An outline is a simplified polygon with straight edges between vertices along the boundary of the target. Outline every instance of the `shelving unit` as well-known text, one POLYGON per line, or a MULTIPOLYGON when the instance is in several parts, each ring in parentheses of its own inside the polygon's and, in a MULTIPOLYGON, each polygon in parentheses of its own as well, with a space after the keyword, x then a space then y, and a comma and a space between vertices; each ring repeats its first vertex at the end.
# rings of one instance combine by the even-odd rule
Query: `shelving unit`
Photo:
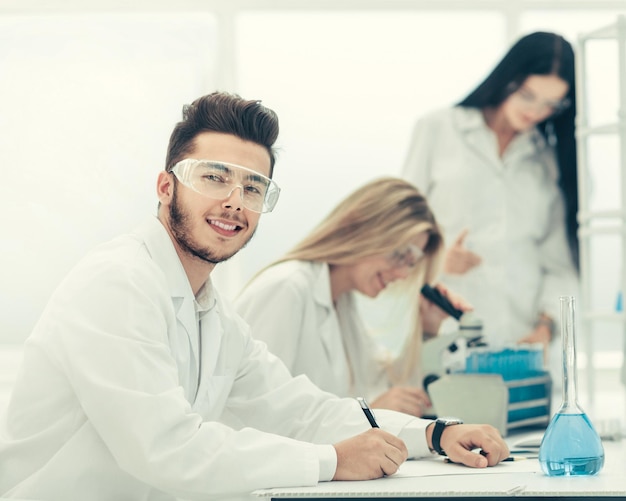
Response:
POLYGON ((602 235, 615 235, 621 246, 619 267, 614 272, 621 274, 618 278, 618 287, 622 294, 626 294, 626 17, 620 15, 615 23, 579 36, 576 70, 577 102, 577 129, 579 210, 578 215, 579 227, 581 288, 578 315, 582 329, 583 351, 587 358, 587 382, 589 393, 589 399, 593 400, 595 389, 594 345, 593 338, 598 321, 616 322, 621 325, 624 356, 621 373, 621 382, 626 385, 626 314, 610 309, 608 304, 605 308, 594 307, 592 285, 593 272, 592 251, 592 241, 602 235), (600 124, 590 124, 589 105, 594 99, 588 88, 590 74, 589 70, 588 47, 589 43, 597 40, 612 40, 617 44, 618 66, 618 106, 616 122, 600 124), (602 166, 594 165, 590 161, 593 138, 606 135, 616 137, 618 146, 619 179, 614 181, 619 184, 620 203, 612 210, 593 210, 591 206, 591 194, 593 187, 590 181, 602 166))

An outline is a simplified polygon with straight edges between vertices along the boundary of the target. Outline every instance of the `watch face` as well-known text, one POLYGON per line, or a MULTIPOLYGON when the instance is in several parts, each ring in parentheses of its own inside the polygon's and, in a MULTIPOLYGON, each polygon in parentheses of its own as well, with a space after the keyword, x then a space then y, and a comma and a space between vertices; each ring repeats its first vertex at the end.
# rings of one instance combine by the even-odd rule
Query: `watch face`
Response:
POLYGON ((437 419, 437 423, 438 422, 445 425, 461 424, 464 422, 460 419, 455 417, 440 417, 437 419))

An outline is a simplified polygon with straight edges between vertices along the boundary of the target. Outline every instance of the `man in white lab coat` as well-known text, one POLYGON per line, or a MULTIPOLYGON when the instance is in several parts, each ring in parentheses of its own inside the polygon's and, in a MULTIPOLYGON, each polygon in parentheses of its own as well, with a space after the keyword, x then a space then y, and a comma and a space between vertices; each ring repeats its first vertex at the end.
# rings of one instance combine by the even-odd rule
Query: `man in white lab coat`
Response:
MULTIPOLYGON (((0 422, 0 497, 45 500, 159 500, 245 497, 258 488, 305 485, 333 479, 368 479, 393 474, 406 458, 428 455, 433 445, 433 423, 390 411, 376 411, 381 429, 372 428, 357 402, 322 392, 305 377, 292 378, 282 363, 250 336, 248 327, 214 289, 209 276, 216 264, 234 255, 253 235, 261 213, 273 210, 279 189, 271 179, 278 126, 276 115, 260 103, 224 93, 214 93, 194 101, 172 132, 165 169, 157 180, 158 215, 143 226, 98 247, 82 260, 59 286, 25 345, 24 360, 7 411, 0 422)), ((478 425, 445 426, 436 436, 435 449, 444 449, 453 460, 475 467, 494 466, 508 454, 507 447, 494 428, 478 425), (481 447, 483 455, 470 451, 481 447)))

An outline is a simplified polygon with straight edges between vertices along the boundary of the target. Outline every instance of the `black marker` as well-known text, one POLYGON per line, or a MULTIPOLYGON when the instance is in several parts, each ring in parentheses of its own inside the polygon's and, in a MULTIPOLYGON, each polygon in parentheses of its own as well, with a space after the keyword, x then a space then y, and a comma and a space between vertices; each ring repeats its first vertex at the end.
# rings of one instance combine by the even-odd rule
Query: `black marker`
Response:
POLYGON ((379 428, 379 427, 367 403, 363 397, 358 397, 356 398, 360 405, 371 426, 374 428, 379 428))

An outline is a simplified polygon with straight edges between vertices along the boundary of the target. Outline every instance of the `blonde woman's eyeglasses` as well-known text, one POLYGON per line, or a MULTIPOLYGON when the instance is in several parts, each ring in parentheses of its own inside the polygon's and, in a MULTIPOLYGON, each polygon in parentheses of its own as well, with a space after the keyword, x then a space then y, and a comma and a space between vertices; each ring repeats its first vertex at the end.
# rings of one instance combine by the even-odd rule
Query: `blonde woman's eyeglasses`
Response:
POLYGON ((411 268, 415 267, 420 260, 425 256, 424 251, 419 247, 409 243, 407 246, 393 251, 387 256, 387 260, 392 267, 397 268, 407 267, 411 268))

